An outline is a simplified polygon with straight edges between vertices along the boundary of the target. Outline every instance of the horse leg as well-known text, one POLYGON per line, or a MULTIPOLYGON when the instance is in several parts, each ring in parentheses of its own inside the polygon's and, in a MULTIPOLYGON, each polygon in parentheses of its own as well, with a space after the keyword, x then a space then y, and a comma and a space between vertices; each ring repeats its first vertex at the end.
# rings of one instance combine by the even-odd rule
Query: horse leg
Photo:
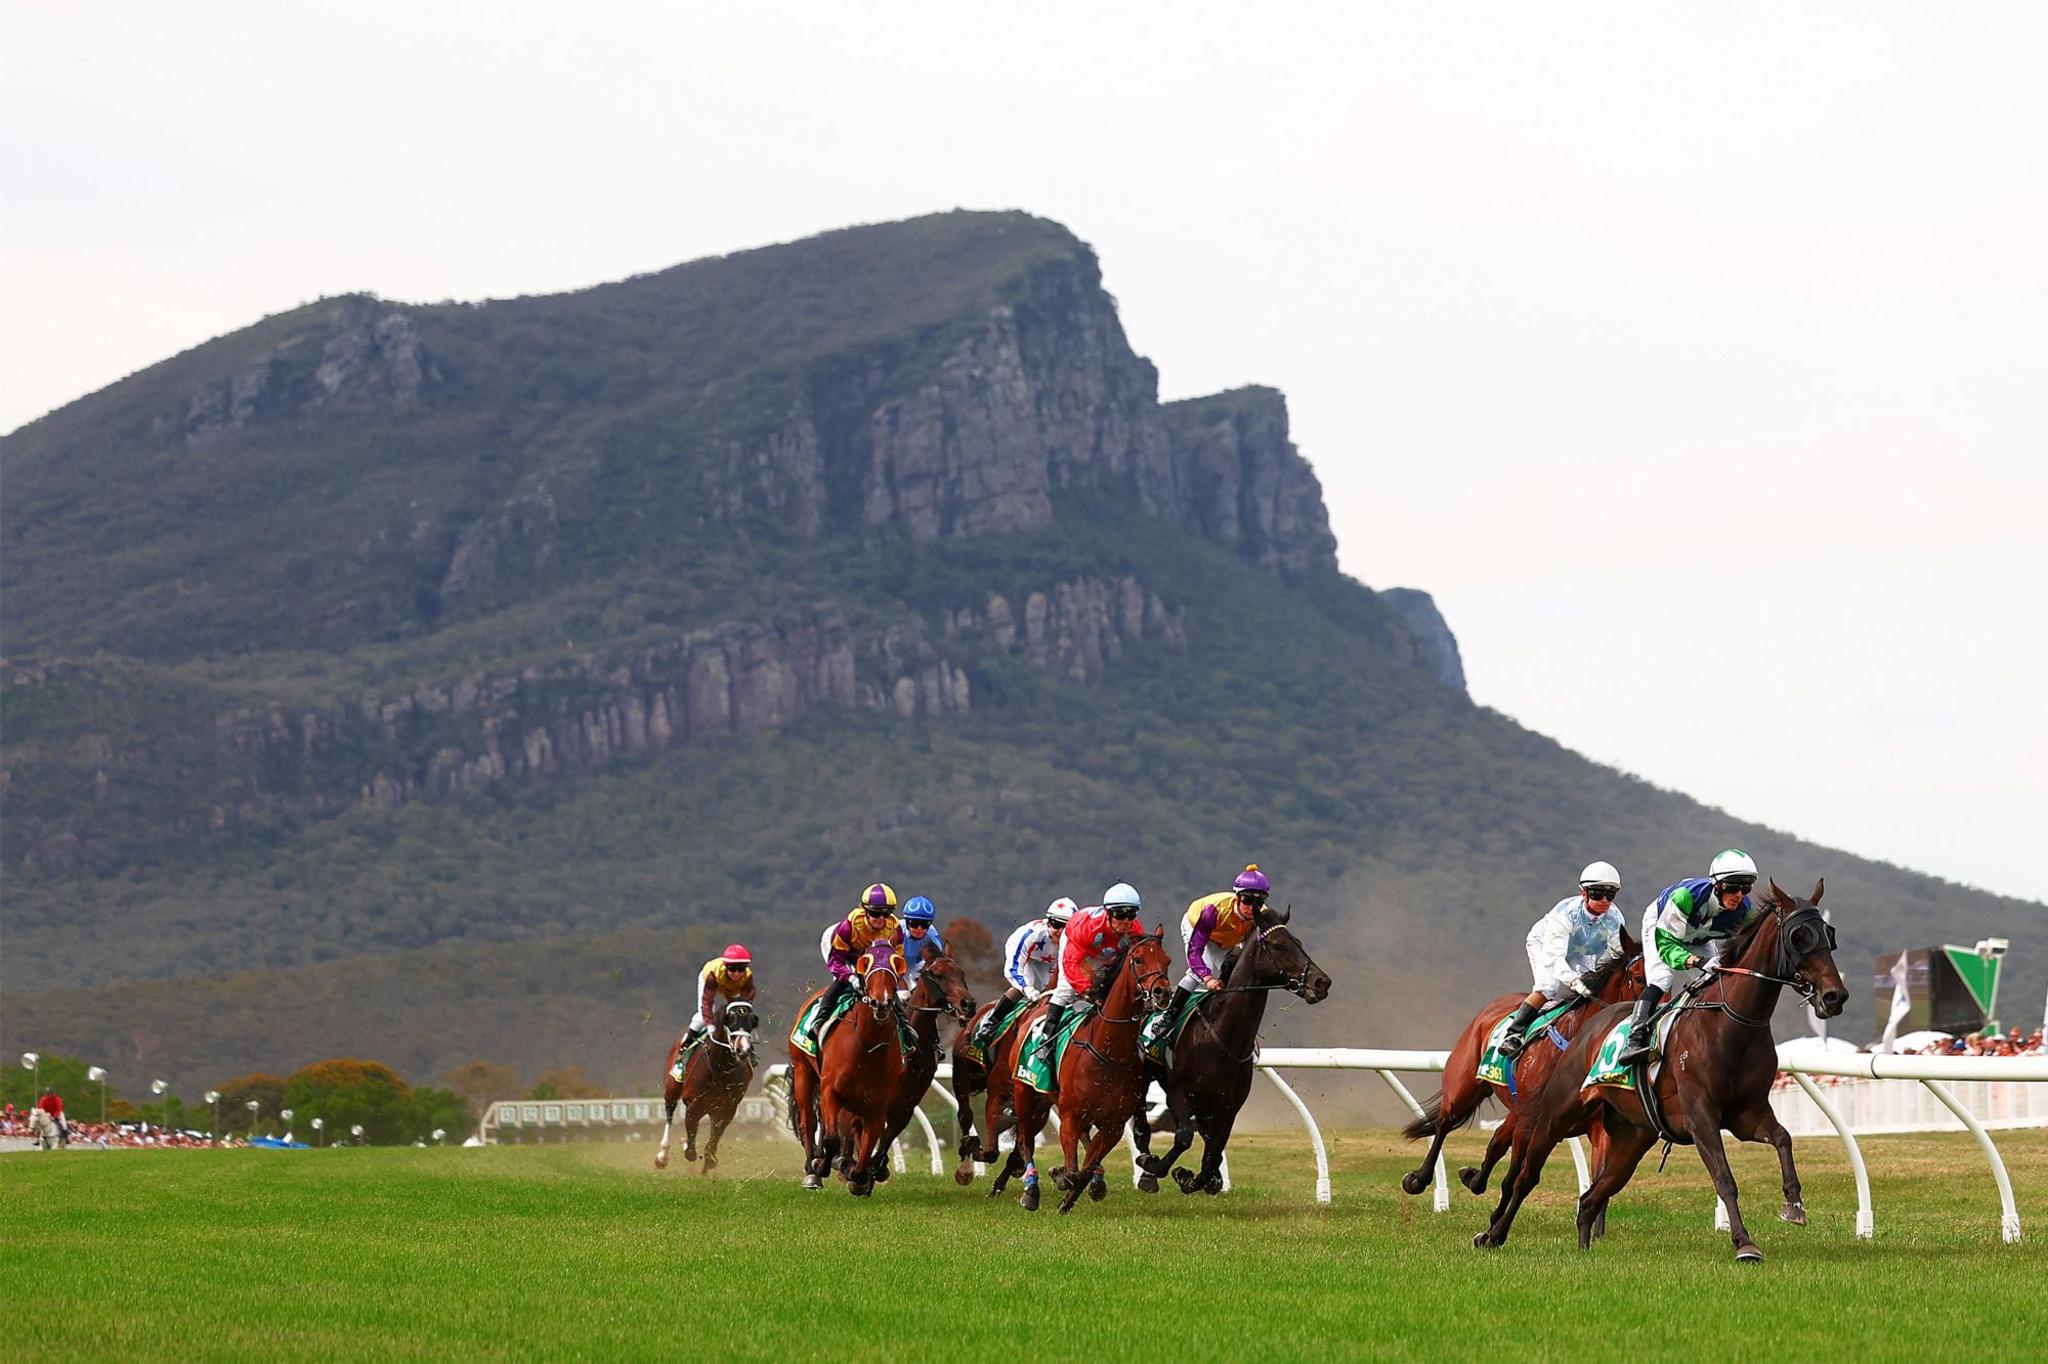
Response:
POLYGON ((973 1092, 961 1075, 960 1068, 956 1061, 954 1089, 956 1104, 956 1120, 960 1134, 956 1152, 959 1159, 954 1175, 956 1183, 963 1186, 971 1184, 975 1176, 975 1156, 978 1152, 980 1143, 975 1130, 972 1100, 973 1092))
POLYGON ((1083 1125, 1077 1118, 1075 1123, 1062 1123, 1062 1141, 1072 1173, 1060 1210, 1063 1214, 1071 1211, 1084 1190, 1090 1187, 1104 1157, 1121 1136, 1121 1125, 1113 1126, 1105 1124, 1095 1127, 1090 1133, 1084 1161, 1077 1168, 1073 1168, 1078 1137, 1077 1129, 1083 1125))
POLYGON ((1515 1114, 1511 1111, 1491 1135, 1480 1167, 1462 1167, 1459 1172, 1460 1181, 1472 1194, 1484 1194, 1493 1169, 1512 1144, 1516 1123, 1515 1114))
POLYGON ((665 1112, 664 1125, 658 1147, 656 1151, 654 1163, 657 1170, 665 1169, 669 1162, 670 1156, 671 1132, 676 1102, 674 1098, 665 1097, 665 1112))
POLYGON ((1763 1254, 1750 1236, 1740 1214, 1737 1189, 1721 1137, 1721 1114, 1703 1112, 1708 1106, 1705 1102, 1687 1107, 1687 1119, 1697 1150, 1713 1181, 1717 1192, 1728 1214, 1731 1238, 1738 1263, 1762 1262, 1763 1254))
POLYGON ((1553 1118, 1531 1127, 1525 1117, 1514 1140, 1511 1176, 1503 1185, 1503 1201, 1491 1226, 1473 1239, 1476 1248, 1497 1248, 1505 1243, 1513 1221, 1522 1203, 1539 1182, 1542 1168, 1564 1131, 1566 1122, 1553 1118))
POLYGON ((1035 1211, 1039 1208, 1040 1194, 1034 1159, 1036 1140, 1042 1131, 1051 1110, 1049 1105, 1039 1109, 1031 1104, 1012 1104, 1016 1114, 1016 1139, 1010 1161, 1025 1177, 1026 1185, 1019 1204, 1028 1211, 1035 1211))
POLYGON ((1192 1145, 1195 1135, 1191 1099, 1185 1087, 1168 1091, 1169 1114, 1175 1125, 1173 1143, 1164 1157, 1147 1157, 1140 1161, 1140 1168, 1152 1176, 1165 1175, 1172 1171, 1175 1163, 1192 1145))
POLYGON ((1641 1160, 1656 1144, 1655 1133, 1649 1129, 1630 1126, 1624 1129, 1626 1136, 1616 1135, 1609 1140, 1597 1172, 1579 1201, 1577 1226, 1580 1250, 1590 1249, 1593 1238, 1603 1232, 1606 1206, 1613 1194, 1628 1183, 1641 1160))
POLYGON ((684 1159, 693 1162, 699 1157, 696 1143, 697 1133, 703 1117, 703 1106, 701 1102, 693 1105, 686 1102, 685 1109, 685 1132, 684 1159))
MULTIPOLYGON (((1485 1098, 1486 1088, 1476 1083, 1476 1076, 1469 1082, 1459 1080, 1447 1069, 1444 1087, 1440 1096, 1429 1147, 1417 1168, 1402 1177, 1401 1186, 1405 1194, 1418 1195, 1433 1183, 1435 1167, 1450 1132, 1462 1126, 1485 1098), (1454 1084, 1463 1085, 1454 1091, 1454 1084)), ((1471 1170, 1467 1168, 1459 1171, 1461 1179, 1473 1193, 1484 1192, 1484 1179, 1475 1187, 1470 1180, 1471 1170)), ((1512 1121, 1511 1113, 1502 1128, 1508 1127, 1512 1121)), ((1496 1129, 1496 1140, 1501 1129, 1496 1129)))
POLYGON ((721 1136, 735 1114, 736 1108, 715 1111, 711 1116, 711 1128, 703 1156, 703 1173, 708 1175, 717 1165, 717 1150, 721 1136))
POLYGON ((1079 1114, 1078 1110, 1073 1113, 1062 1113, 1059 1132, 1063 1163, 1061 1167, 1053 1172, 1054 1183, 1063 1191, 1071 1191, 1061 1211, 1068 1211, 1078 1196, 1083 1178, 1083 1168, 1078 1159, 1078 1147, 1086 1126, 1085 1120, 1079 1114))
POLYGON ((1766 1102, 1742 1116, 1732 1130, 1744 1141, 1770 1144, 1776 1149, 1780 1163, 1785 1203, 1779 1215, 1781 1220, 1797 1225, 1805 1225, 1807 1221, 1800 1182, 1794 1163, 1791 1137, 1766 1102))
POLYGON ((1204 1151, 1199 1173, 1190 1181, 1183 1181, 1182 1186, 1185 1193, 1201 1192, 1214 1196, 1222 1191, 1221 1167, 1234 1124, 1234 1114, 1213 1119, 1203 1134, 1204 1151))

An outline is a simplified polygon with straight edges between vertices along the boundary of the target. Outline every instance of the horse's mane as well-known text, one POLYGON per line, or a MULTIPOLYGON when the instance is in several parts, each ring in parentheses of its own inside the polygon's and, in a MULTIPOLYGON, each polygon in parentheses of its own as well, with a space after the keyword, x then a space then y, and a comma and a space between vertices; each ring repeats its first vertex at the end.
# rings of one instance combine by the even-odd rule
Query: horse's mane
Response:
POLYGON ((1160 941, 1160 934, 1138 934, 1122 938, 1110 957, 1093 974, 1086 996, 1092 1002, 1100 1004, 1134 946, 1141 941, 1160 941))
MULTIPOLYGON (((1752 945, 1755 937, 1761 930, 1763 924, 1773 918, 1770 908, 1772 901, 1771 896, 1764 892, 1753 892, 1765 907, 1754 919, 1726 940, 1719 955, 1720 961, 1732 963, 1743 957, 1752 945)), ((1797 908, 1795 901, 1791 908, 1797 908)))

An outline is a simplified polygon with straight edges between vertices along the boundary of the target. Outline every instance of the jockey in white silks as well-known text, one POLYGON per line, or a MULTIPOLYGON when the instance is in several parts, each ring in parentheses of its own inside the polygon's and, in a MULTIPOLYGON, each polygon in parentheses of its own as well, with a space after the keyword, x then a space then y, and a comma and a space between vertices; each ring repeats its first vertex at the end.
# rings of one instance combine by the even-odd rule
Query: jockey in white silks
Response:
POLYGON ((1525 1048, 1527 1031, 1543 1008, 1561 1001, 1569 994, 1592 998, 1582 978, 1618 959, 1622 953, 1622 916, 1612 909, 1619 890, 1620 876, 1613 864, 1598 860, 1582 869, 1579 893, 1562 899, 1532 926, 1524 941, 1533 979, 1532 990, 1515 1011, 1499 1050, 1502 1056, 1513 1059, 1525 1048))

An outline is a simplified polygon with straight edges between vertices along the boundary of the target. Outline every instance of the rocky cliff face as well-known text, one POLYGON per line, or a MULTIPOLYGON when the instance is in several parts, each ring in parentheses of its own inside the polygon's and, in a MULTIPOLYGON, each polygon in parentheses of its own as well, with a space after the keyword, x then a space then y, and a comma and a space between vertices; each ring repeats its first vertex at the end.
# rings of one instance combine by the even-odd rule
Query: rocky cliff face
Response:
POLYGON ((1284 575, 1319 567, 1334 567, 1336 548, 1318 478, 1290 441, 1285 397, 1273 389, 1255 387, 1167 405, 1163 410, 1169 432, 1176 478, 1176 520, 1233 549, 1243 558, 1266 570, 1284 575))
POLYGON ((1444 684, 1462 692, 1467 688, 1457 642, 1430 595, 1424 591, 1408 588, 1391 588, 1381 590, 1378 596, 1397 612, 1415 642, 1419 662, 1444 684))

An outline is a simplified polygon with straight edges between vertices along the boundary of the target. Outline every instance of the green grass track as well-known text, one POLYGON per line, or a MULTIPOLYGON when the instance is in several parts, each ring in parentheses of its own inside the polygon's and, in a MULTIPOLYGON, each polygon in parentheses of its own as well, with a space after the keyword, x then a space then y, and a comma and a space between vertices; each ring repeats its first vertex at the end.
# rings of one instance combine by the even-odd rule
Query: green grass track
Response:
MULTIPOLYGON (((1678 1149, 1662 1176, 1650 1164, 1611 1209, 1609 1238, 1586 1256, 1571 1241, 1571 1162, 1562 1152, 1504 1251, 1473 1250, 1483 1204, 1460 1190, 1444 1216, 1396 1189, 1411 1149, 1382 1131, 1334 1138, 1335 1204, 1313 1207, 1311 1160, 1299 1133, 1248 1134, 1233 1147, 1235 1190, 1226 1196, 1140 1195, 1114 1178, 1107 1203, 1035 1214, 925 1174, 898 1175, 870 1200, 798 1190, 789 1144, 733 1141, 716 1176, 681 1162, 656 1175, 645 1143, 436 1150, 111 1152, 0 1155, 0 1301, 10 1338, 57 1358, 575 1357, 912 1360, 1324 1358, 1361 1359, 2042 1359, 2048 1329, 2048 1131, 1998 1133, 2026 1225, 2023 1245, 2001 1245, 1990 1171, 1967 1135, 1867 1139, 1877 1221, 1874 1241, 1853 1239, 1854 1186, 1838 1142, 1807 1138, 1798 1147, 1812 1225, 1780 1224, 1775 1162, 1767 1148, 1741 1148, 1736 1171, 1766 1264, 1736 1266, 1727 1237, 1711 1230, 1712 1193, 1694 1153, 1678 1149)), ((1453 1167, 1475 1156, 1480 1138, 1463 1133, 1450 1149, 1453 1167)))

